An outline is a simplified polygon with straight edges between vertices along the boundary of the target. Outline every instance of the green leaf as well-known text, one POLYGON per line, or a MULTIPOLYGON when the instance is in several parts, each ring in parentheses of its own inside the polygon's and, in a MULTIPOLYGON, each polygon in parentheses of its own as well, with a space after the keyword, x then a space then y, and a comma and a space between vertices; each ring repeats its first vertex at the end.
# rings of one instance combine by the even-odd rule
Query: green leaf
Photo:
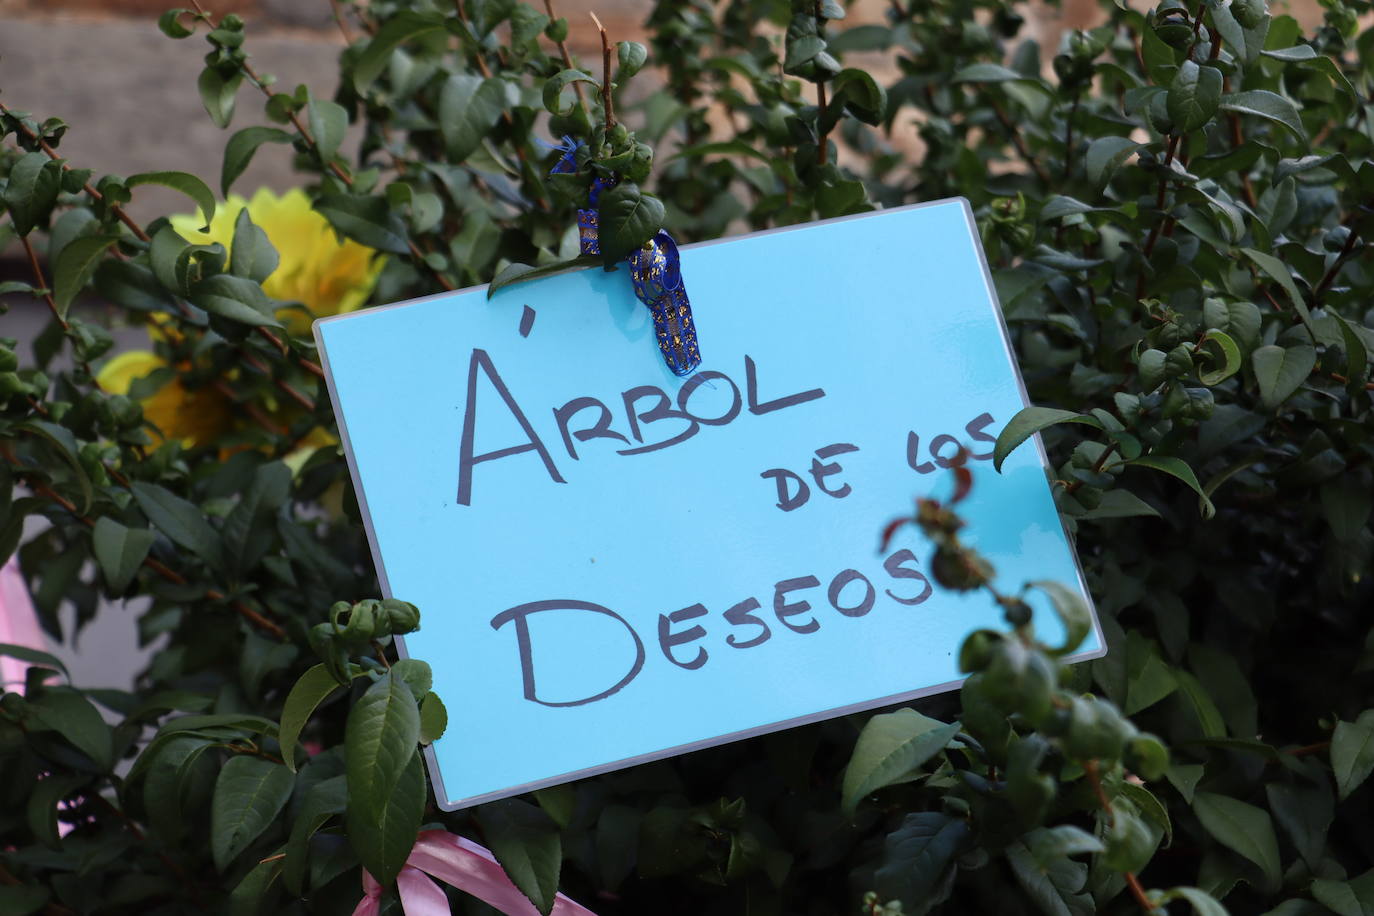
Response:
POLYGON ((198 206, 206 225, 200 230, 208 233, 210 224, 216 211, 216 200, 210 188, 199 178, 189 173, 177 171, 160 171, 135 174, 124 181, 126 187, 131 189, 141 185, 154 184, 167 187, 186 195, 198 206))
POLYGON ((451 75, 444 81, 439 100, 439 123, 450 160, 455 163, 460 163, 476 150, 505 110, 506 97, 504 81, 496 78, 482 78, 472 74, 460 73, 451 75))
POLYGON ((27 916, 39 912, 50 899, 51 892, 48 888, 30 885, 18 885, 14 886, 0 886, 0 911, 10 916, 27 916))
POLYGON ((52 447, 71 468, 74 480, 81 492, 81 500, 78 505, 79 511, 83 514, 89 511, 94 495, 94 486, 80 458, 80 449, 72 432, 63 426, 43 420, 31 420, 15 425, 14 429, 34 435, 52 447))
POLYGON ((260 283, 247 277, 228 274, 216 274, 193 284, 188 298, 191 303, 210 314, 249 326, 282 327, 274 315, 272 302, 263 291, 260 283))
POLYGON ((237 89, 242 80, 242 71, 236 71, 230 76, 226 78, 212 67, 207 67, 201 73, 198 79, 198 88, 203 106, 210 117, 217 127, 227 128, 233 116, 237 89))
POLYGON ((1128 490, 1117 488, 1103 493, 1097 506, 1076 517, 1080 521, 1089 520, 1145 516, 1160 517, 1158 510, 1128 490))
POLYGON ((599 241, 604 264, 611 265, 622 260, 650 239, 662 228, 665 214, 664 204, 654 196, 643 194, 637 184, 626 181, 601 194, 599 204, 599 241))
POLYGON ((1299 140, 1306 140, 1305 132, 1297 110, 1291 101, 1273 92, 1266 90, 1249 90, 1227 94, 1221 98, 1220 107, 1223 110, 1252 115, 1262 118, 1286 128, 1299 140))
POLYGON ((1331 744, 1331 760, 1340 800, 1344 800, 1367 779, 1374 768, 1374 710, 1367 710, 1361 714, 1354 723, 1343 721, 1338 722, 1334 731, 1331 744))
POLYGON ((279 729, 279 741, 284 762, 291 772, 296 772, 295 749, 300 734, 310 717, 322 702, 341 685, 336 681, 323 664, 317 664, 309 669, 295 682, 284 703, 279 729))
POLYGON ((1217 360, 1213 360, 1214 368, 1199 372, 1199 380, 1206 386, 1215 386, 1236 373, 1242 367, 1242 356, 1238 345, 1229 335, 1214 328, 1207 331, 1199 346, 1212 356, 1220 355, 1219 366, 1217 360))
POLYGON ((1374 868, 1349 881, 1338 881, 1326 879, 1317 879, 1312 882, 1311 891, 1314 898, 1339 916, 1374 916, 1374 868))
POLYGON ((545 81, 542 92, 543 105, 548 112, 557 116, 566 116, 572 113, 577 104, 574 96, 565 99, 563 92, 571 84, 580 82, 599 87, 599 82, 589 74, 581 70, 565 69, 545 81))
POLYGON ((484 805, 476 811, 488 844, 507 875, 544 916, 551 912, 557 894, 562 857, 561 838, 556 825, 542 809, 515 799, 506 799, 484 805))
POLYGON ((283 873, 283 860, 276 855, 265 859, 256 865, 242 878, 229 895, 229 907, 228 916, 255 916, 277 909, 273 906, 274 886, 283 873))
POLYGON ((42 152, 29 152, 19 157, 11 166, 4 192, 4 200, 9 209, 15 231, 21 236, 27 235, 44 220, 56 201, 61 182, 61 167, 42 152))
POLYGON ((870 125, 877 125, 883 122, 887 113, 887 94, 883 87, 866 71, 854 68, 845 68, 831 80, 831 100, 820 122, 825 129, 837 122, 841 107, 859 120, 870 125))
POLYGON ((628 80, 641 70, 647 59, 647 51, 644 45, 636 41, 619 41, 616 45, 618 68, 616 75, 616 81, 628 80))
POLYGON ((348 115, 343 107, 331 101, 312 98, 308 105, 308 119, 309 129, 322 162, 327 163, 337 154, 342 143, 348 124, 348 115))
POLYGON ((1102 864, 1115 871, 1124 872, 1140 871, 1149 861, 1157 845, 1157 837, 1137 811, 1134 804, 1118 796, 1114 802, 1105 836, 1106 850, 1102 857, 1102 864))
POLYGON ((1092 897, 1084 891, 1089 869, 1086 864, 1074 861, 1062 855, 1048 861, 1032 853, 1024 842, 1017 840, 1007 846, 1005 855, 1018 882, 1030 898, 1046 916, 1087 916, 1095 911, 1092 897))
POLYGON ((1191 905, 1193 911, 1196 916, 1229 916, 1224 906, 1211 895, 1198 888, 1192 887, 1176 887, 1165 893, 1165 898, 1182 899, 1191 905))
POLYGON ((5 643, 0 643, 0 656, 14 658, 29 664, 47 668, 60 672, 70 682, 70 674, 62 661, 52 654, 27 646, 5 643))
POLYGON ((1330 788, 1324 784, 1310 789, 1272 782, 1265 786, 1270 809, 1279 826, 1289 837, 1301 857, 1314 872, 1318 870, 1326 849, 1326 837, 1334 816, 1334 802, 1330 788))
POLYGON ((342 814, 346 810, 348 798, 346 776, 337 776, 322 781, 312 786, 305 796, 293 821, 285 852, 282 876, 289 893, 300 895, 303 889, 302 882, 307 863, 309 840, 332 816, 342 814))
POLYGON ((1032 435, 1050 426, 1062 423, 1079 423, 1101 429, 1101 422, 1092 416, 1054 408, 1031 406, 1019 411, 999 434, 994 447, 994 468, 999 471, 1007 456, 1017 447, 1032 435))
POLYGON ((1058 582, 1045 580, 1027 583, 1032 587, 1040 589, 1049 597, 1054 610, 1064 628, 1065 634, 1063 645, 1051 651, 1055 655, 1067 655, 1077 649, 1092 630, 1092 619, 1090 610, 1080 594, 1058 582))
POLYGON ((1089 144, 1084 158, 1086 173, 1090 182, 1099 188, 1107 184, 1118 169, 1128 157, 1145 145, 1126 137, 1108 136, 1095 139, 1089 144))
POLYGON ((29 699, 28 710, 34 720, 46 728, 55 731, 91 759, 101 772, 109 771, 113 764, 113 736, 110 728, 94 705, 78 691, 69 687, 47 686, 38 696, 29 699))
POLYGON ((424 814, 426 798, 425 776, 419 753, 412 752, 391 792, 387 796, 362 798, 353 789, 353 780, 349 779, 350 790, 346 817, 349 839, 366 869, 384 886, 392 884, 414 846, 424 814))
POLYGON ((158 18, 158 29, 168 37, 175 39, 183 39, 193 34, 193 29, 182 24, 180 20, 182 16, 190 14, 191 10, 183 8, 165 10, 158 18))
POLYGON ((1203 489, 1191 467, 1179 457, 1147 455, 1123 463, 1130 466, 1137 466, 1153 469, 1173 476, 1185 483, 1199 495, 1202 516, 1209 519, 1215 515, 1215 507, 1203 489))
POLYGON ((279 255, 264 231, 253 223, 248 207, 244 207, 236 218, 229 269, 232 274, 249 280, 259 285, 270 276, 279 264, 279 255))
POLYGON ((176 544, 191 551, 213 566, 218 565, 220 558, 220 537, 206 520, 206 516, 201 509, 158 485, 136 480, 130 488, 135 500, 149 521, 176 544))
POLYGON ((1176 131, 1180 133, 1190 133, 1206 125, 1216 113, 1220 102, 1223 80, 1221 71, 1211 66, 1200 66, 1191 60, 1185 60, 1180 66, 1167 92, 1166 101, 1167 111, 1176 131))
POLYGON ((1298 62, 1310 60, 1317 56, 1316 51, 1309 45, 1298 45, 1293 47, 1271 50, 1262 50, 1260 55, 1286 62, 1298 62))
POLYGON ((125 592, 141 565, 155 539, 153 532, 139 528, 131 529, 103 515, 96 523, 92 532, 93 551, 111 593, 121 595, 125 592))
POLYGON ((377 812, 382 809, 391 795, 415 751, 419 739, 420 723, 415 697, 406 682, 388 672, 371 685, 355 703, 348 716, 345 735, 345 763, 350 799, 350 810, 377 812))
POLYGON ((398 254, 409 254, 405 225, 399 214, 392 211, 383 197, 352 194, 324 194, 314 202, 314 209, 325 217, 337 231, 360 244, 382 251, 398 254))
POLYGON ((949 82, 954 83, 972 82, 972 83, 1036 81, 1017 71, 998 64, 987 62, 980 62, 963 67, 950 78, 949 82))
POLYGON ((900 781, 946 747, 959 731, 959 723, 945 724, 909 709, 901 709, 890 713, 875 715, 864 725, 843 776, 842 809, 852 815, 861 800, 882 788, 900 781))
MULTIPOLYGON (((62 845, 58 824, 58 804, 86 782, 89 777, 80 774, 58 775, 49 774, 37 783, 27 801, 26 812, 28 824, 35 837, 49 849, 60 850, 62 845)), ((1 908, 0 912, 9 912, 1 908)))
POLYGON ((1204 828, 1217 841, 1259 866, 1270 888, 1277 888, 1281 882, 1282 872, 1275 833, 1269 813, 1265 810, 1228 796, 1207 792, 1197 792, 1194 797, 1193 808, 1204 828))
POLYGON ((292 142, 292 136, 284 130, 266 126, 250 126, 235 132, 228 141, 225 147, 221 175, 221 193, 227 197, 232 185, 245 171, 262 143, 273 143, 284 144, 292 142))
POLYGON ((290 797, 295 783, 295 776, 283 766, 262 758, 240 753, 227 761, 217 779, 212 800, 210 837, 212 856, 216 869, 222 872, 271 825, 290 797))
POLYGON ((1217 706, 1195 676, 1185 670, 1177 669, 1173 672, 1178 685, 1180 695, 1197 720, 1202 735, 1207 738, 1220 737, 1226 734, 1225 723, 1217 706))
POLYGON ((420 744, 428 745, 439 739, 447 729, 448 717, 446 708, 437 694, 431 692, 426 694, 420 705, 420 744))
POLYGON ((926 910, 967 841, 970 831, 967 821, 938 812, 920 812, 906 815, 900 827, 886 837, 881 865, 874 874, 874 887, 882 900, 900 899, 907 912, 922 912, 926 910))
POLYGON ((1276 345, 1266 345, 1255 350, 1252 355, 1252 364, 1259 387, 1262 401, 1265 407, 1271 410, 1276 409, 1307 380, 1315 366, 1317 359, 1315 349, 1304 344, 1286 348, 1276 345))
POLYGON ((104 253, 117 239, 111 236, 86 236, 75 239, 58 253, 53 266, 53 295, 62 316, 66 316, 68 308, 93 275, 104 253))
POLYGON ((393 51, 404 43, 444 28, 444 18, 437 13, 401 10, 386 21, 363 49, 352 69, 353 84, 359 93, 364 93, 388 65, 393 51))
POLYGON ((1240 248, 1240 252, 1246 256, 1266 274, 1282 286, 1310 334, 1315 334, 1306 302, 1297 287, 1289 268, 1284 262, 1273 256, 1250 248, 1240 248))

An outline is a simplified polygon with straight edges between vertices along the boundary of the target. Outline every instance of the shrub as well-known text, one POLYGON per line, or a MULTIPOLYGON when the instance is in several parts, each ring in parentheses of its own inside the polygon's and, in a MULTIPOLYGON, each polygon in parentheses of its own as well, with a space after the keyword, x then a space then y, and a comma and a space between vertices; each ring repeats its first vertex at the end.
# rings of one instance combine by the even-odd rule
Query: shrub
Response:
MULTIPOLYGON (((1164 911, 1356 914, 1374 909, 1369 775, 1374 763, 1369 354, 1374 335, 1363 229, 1374 198, 1368 113, 1374 30, 1358 31, 1365 0, 1324 0, 1324 23, 1311 36, 1258 0, 1164 2, 1147 12, 1105 5, 1101 27, 1068 33, 1047 67, 1015 8, 990 0, 893 0, 882 21, 849 26, 838 2, 658 3, 648 17, 649 46, 606 40, 605 65, 579 70, 566 48, 568 21, 515 0, 344 2, 360 33, 343 52, 333 99, 279 88, 252 68, 241 19, 180 10, 159 20, 169 38, 209 40, 199 94, 221 128, 259 92, 275 127, 241 127, 226 140, 219 192, 227 196, 251 156, 290 153, 307 183, 296 216, 325 221, 344 238, 321 277, 337 294, 293 304, 278 265, 302 258, 259 208, 237 209, 231 232, 206 184, 182 172, 106 177, 59 159, 65 123, 0 106, 1 243, 16 238, 34 266, 33 282, 0 286, 42 298, 53 320, 22 360, 10 339, 0 351, 0 556, 18 552, 46 628, 59 637, 58 607, 74 604, 79 629, 98 598, 139 599, 142 638, 166 641, 132 693, 61 686, 55 659, 5 648, 33 662, 25 693, 0 696, 0 901, 9 912, 104 912, 349 912, 358 899, 360 863, 389 880, 423 822, 482 837, 544 912, 557 886, 603 913, 843 913, 1164 911), (305 318, 346 301, 386 302, 492 280, 508 283, 577 255, 575 219, 593 175, 616 176, 637 217, 602 220, 608 247, 628 252, 665 225, 685 242, 959 194, 971 199, 1033 403, 1002 431, 999 457, 1043 429, 1054 481, 1112 649, 1104 659, 1071 668, 1034 640, 1025 604, 995 589, 1010 630, 969 636, 963 691, 885 714, 836 719, 447 815, 426 808, 414 747, 443 728, 424 663, 391 658, 390 638, 417 625, 404 602, 344 601, 378 591, 305 318), (109 332, 70 306, 87 289, 149 327, 152 352, 108 361, 109 332), (122 207, 147 182, 186 192, 214 232, 202 239, 182 220, 133 221, 122 207), (409 763, 382 769, 359 737, 378 698, 400 701, 387 737, 412 750, 409 763), (571 171, 554 175, 546 136, 582 140, 571 171), (347 124, 363 128, 356 156, 342 147, 347 124), (48 523, 20 546, 27 517, 48 523)), ((992 588, 957 537, 956 506, 924 503, 914 520, 971 576, 952 585, 992 588)), ((1067 622, 1082 619, 1070 595, 1045 585, 1067 622)))

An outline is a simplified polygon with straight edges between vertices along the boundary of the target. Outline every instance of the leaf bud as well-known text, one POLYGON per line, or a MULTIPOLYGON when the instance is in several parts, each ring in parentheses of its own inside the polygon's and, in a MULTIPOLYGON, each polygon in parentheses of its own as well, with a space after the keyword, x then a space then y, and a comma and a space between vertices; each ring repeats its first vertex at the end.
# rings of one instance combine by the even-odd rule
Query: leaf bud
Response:
POLYGON ((984 670, 991 660, 994 647, 1005 638, 1000 632, 980 628, 967 636, 961 646, 958 661, 960 673, 972 673, 984 670))
POLYGON ((0 372, 12 373, 18 368, 18 358, 16 353, 8 347, 0 346, 0 372))
POLYGON ((407 602, 394 599, 385 599, 380 603, 388 619, 390 632, 397 635, 403 635, 419 628, 420 612, 416 606, 407 602))
POLYGON ((1163 743, 1153 734, 1143 733, 1131 739, 1127 744, 1125 750, 1124 761, 1127 767, 1147 780, 1161 779, 1169 765, 1169 752, 1163 743))

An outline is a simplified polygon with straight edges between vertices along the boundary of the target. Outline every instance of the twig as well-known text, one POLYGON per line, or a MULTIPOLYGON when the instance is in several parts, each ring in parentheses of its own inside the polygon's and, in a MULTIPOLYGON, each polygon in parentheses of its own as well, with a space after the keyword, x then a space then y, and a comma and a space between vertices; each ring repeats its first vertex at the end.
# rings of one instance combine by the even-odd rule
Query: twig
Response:
MULTIPOLYGON (((279 640, 286 640, 286 634, 282 627, 253 609, 242 601, 237 599, 229 603, 232 608, 251 623, 279 640)), ((60 506, 88 528, 95 528, 95 522, 80 513, 75 504, 40 481, 30 478, 29 483, 35 493, 49 499, 60 506)), ((188 579, 151 557, 146 557, 142 564, 172 584, 185 585, 188 579)), ((227 595, 214 589, 206 589, 205 600, 219 602, 227 601, 227 595)), ((7 449, 3 455, 22 473, 27 471, 7 449)))
POLYGON ((1018 129, 1010 119, 997 101, 990 99, 992 109, 999 122, 1008 134, 1015 149, 1039 180, 1043 183, 1048 184, 1050 180, 1048 175, 1044 168, 1030 153, 1026 147, 1018 129))
POLYGON ((354 39, 345 21, 340 3, 340 0, 329 0, 332 10, 334 20, 339 29, 341 34, 345 41, 346 45, 352 45, 354 39))
MULTIPOLYGON (((566 39, 560 39, 556 43, 561 55, 562 60, 566 69, 576 69, 573 59, 566 43, 566 39)), ((558 19, 553 7, 553 0, 544 0, 544 7, 551 22, 558 19)), ((585 106, 580 82, 575 81, 572 86, 579 105, 585 106)))
MULTIPOLYGON (((1142 263, 1136 286, 1135 297, 1137 302, 1145 296, 1145 272, 1148 266, 1148 261, 1154 249, 1165 223, 1170 221, 1166 214, 1153 226, 1142 251, 1142 263)), ((1168 172, 1171 167, 1181 138, 1178 134, 1170 138, 1159 182, 1156 199, 1156 209, 1163 211, 1166 199, 1168 182, 1168 172)))
POLYGON ((602 97, 605 120, 605 129, 608 135, 615 124, 614 107, 611 78, 611 48, 606 30, 599 19, 593 11, 588 11, 599 32, 602 47, 603 63, 602 97))
POLYGON ((1065 144, 1064 176, 1067 180, 1072 172, 1074 153, 1074 120, 1079 110, 1080 94, 1075 92, 1067 122, 1065 144))
MULTIPOLYGON (((1114 819, 1114 811, 1101 783, 1097 759, 1086 761, 1083 765, 1085 773, 1102 809, 1110 819, 1114 819)), ((1154 914, 1157 909, 1150 901, 1143 887, 1134 872, 1123 872, 1125 879, 1136 901, 1147 914, 1154 914)))

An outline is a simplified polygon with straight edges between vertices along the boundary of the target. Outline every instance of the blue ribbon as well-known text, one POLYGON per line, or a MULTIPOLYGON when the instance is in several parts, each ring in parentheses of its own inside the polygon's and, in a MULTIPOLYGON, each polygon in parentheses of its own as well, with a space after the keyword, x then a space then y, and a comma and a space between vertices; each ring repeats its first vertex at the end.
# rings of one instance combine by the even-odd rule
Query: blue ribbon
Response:
MULTIPOLYGON (((676 376, 688 376, 700 365, 701 359, 690 303, 681 277, 680 256, 675 242, 667 232, 661 230, 627 258, 633 289, 638 299, 649 309, 658 345, 666 365, 676 376)), ((598 207, 600 194, 614 184, 598 176, 593 182, 590 191, 591 208, 576 210, 580 252, 584 255, 600 254, 599 240, 598 207)), ((550 148, 563 152, 550 174, 576 172, 576 153, 579 143, 565 136, 562 143, 550 148)))

